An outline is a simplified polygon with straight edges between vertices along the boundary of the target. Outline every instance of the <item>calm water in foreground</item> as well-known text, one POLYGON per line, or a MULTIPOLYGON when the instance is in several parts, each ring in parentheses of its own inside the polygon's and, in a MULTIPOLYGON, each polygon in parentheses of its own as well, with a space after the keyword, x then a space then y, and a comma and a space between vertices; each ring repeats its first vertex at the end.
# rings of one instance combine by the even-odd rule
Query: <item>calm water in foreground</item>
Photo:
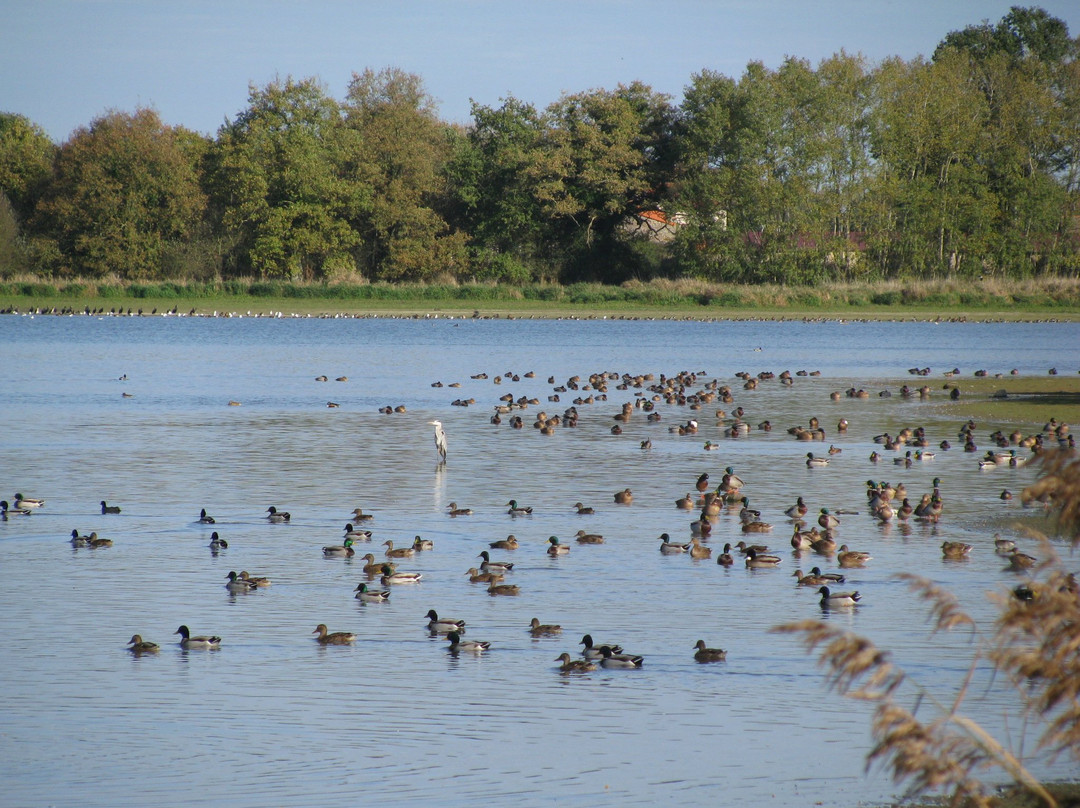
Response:
MULTIPOLYGON (((1024 467, 979 471, 975 456, 954 449, 910 468, 867 461, 878 433, 923 425, 932 443, 956 439, 962 418, 942 412, 944 370, 1073 374, 1080 365, 1080 324, 773 323, 119 318, 0 317, 6 369, 0 392, 0 498, 44 497, 48 504, 31 516, 0 522, 0 806, 351 806, 364 803, 646 805, 675 800, 719 804, 847 807, 887 800, 898 790, 882 771, 863 767, 871 741, 867 706, 833 696, 794 638, 767 633, 773 625, 809 617, 838 622, 888 648, 911 677, 948 703, 967 672, 974 645, 967 633, 931 637, 924 607, 893 574, 918 571, 954 592, 985 629, 994 612, 985 595, 1017 583, 993 551, 993 534, 1039 518, 998 494, 1020 490, 1035 474, 1024 467), (546 437, 530 426, 535 412, 562 413, 576 394, 551 404, 548 380, 605 371, 672 375, 686 369, 731 384, 750 424, 770 419, 774 431, 725 440, 710 405, 699 412, 659 403, 659 424, 638 413, 618 437, 611 418, 636 391, 609 388, 608 401, 579 406, 580 425, 546 437), (765 539, 785 557, 780 569, 751 571, 657 552, 661 531, 688 542, 691 515, 673 506, 705 471, 717 483, 729 464, 746 480, 745 494, 775 528, 765 539), (813 589, 795 587, 792 571, 837 564, 820 556, 793 557, 784 511, 801 494, 810 507, 861 511, 843 518, 838 539, 875 557, 848 580, 864 597, 855 611, 821 612, 813 589), (434 540, 435 550, 398 563, 425 576, 418 586, 396 586, 388 604, 361 604, 352 594, 364 577, 359 556, 418 536, 434 540), (865 480, 903 483, 914 500, 941 476, 946 513, 939 525, 879 525, 866 513, 865 480), (553 659, 565 650, 576 656, 585 632, 645 656, 644 669, 562 676, 553 659), (519 597, 493 597, 464 576, 483 548, 512 532, 522 546, 494 556, 514 561, 519 597), (468 621, 466 637, 492 642, 487 655, 455 657, 424 628, 429 609, 468 621), (352 560, 323 558, 356 506, 373 513, 374 538, 352 560), (488 420, 505 393, 538 398, 521 431, 488 420), (787 388, 773 380, 745 393, 735 372, 821 370, 787 388), (217 652, 182 651, 173 633, 180 624, 224 638, 217 652), (272 577, 271 588, 231 596, 223 586, 229 570, 272 577), (784 430, 815 415, 828 431, 825 445, 796 442, 784 430), (311 635, 319 622, 359 637, 351 647, 320 647, 311 635), (448 463, 437 466, 428 421, 441 418, 450 439, 448 463), (699 638, 729 651, 726 663, 696 665, 692 647, 699 638), (926 381, 936 392, 928 403, 875 394, 926 381), (939 547, 946 538, 974 544, 970 561, 944 563, 939 547), (114 539, 110 548, 72 550, 71 529, 114 539), (526 629, 532 617, 564 626, 563 636, 533 640, 526 629), (161 644, 160 654, 135 657, 124 648, 133 633, 161 644), (827 469, 806 469, 804 453, 842 447, 827 469), (871 400, 830 402, 828 393, 853 386, 871 390, 871 400), (569 555, 552 560, 544 551, 552 534, 574 545, 569 555), (499 384, 469 376, 530 372, 535 378, 499 384), (263 515, 270 504, 292 513, 291 524, 269 525, 263 515), (605 535, 603 546, 576 545, 571 538, 580 529, 605 535), (680 437, 667 428, 699 417, 699 434, 680 437), (206 546, 215 528, 230 546, 215 557, 206 546), (529 518, 507 515, 510 498, 535 509, 529 518), (473 516, 449 518, 450 501, 475 510, 473 516), (615 505, 612 494, 630 486, 634 504, 615 505), (100 515, 102 499, 122 506, 121 515, 100 515), (218 519, 213 527, 195 523, 201 507, 218 519), (933 368, 927 381, 906 374, 911 366, 933 368), (577 500, 595 508, 596 516, 577 516, 577 500), (846 436, 834 431, 840 416, 852 423, 846 436), (405 405, 405 414, 380 415, 385 406, 405 405)), ((964 709, 1025 755, 1035 752, 1009 686, 979 670, 964 709)), ((736 511, 719 517, 710 543, 714 550, 743 537, 736 511)), ((1031 766, 1048 778, 1076 773, 1035 758, 1031 766)), ((1009 423, 983 422, 976 433, 982 450, 991 431, 1009 423)))

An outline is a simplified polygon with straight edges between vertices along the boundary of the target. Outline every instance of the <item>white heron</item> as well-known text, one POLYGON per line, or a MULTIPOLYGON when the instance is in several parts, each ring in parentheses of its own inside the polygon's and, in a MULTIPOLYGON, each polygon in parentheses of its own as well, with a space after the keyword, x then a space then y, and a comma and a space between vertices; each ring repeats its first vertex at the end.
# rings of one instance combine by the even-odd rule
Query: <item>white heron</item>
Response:
POLYGON ((428 423, 434 426, 434 440, 437 450, 443 461, 445 461, 447 452, 447 440, 446 435, 439 420, 434 420, 428 423))

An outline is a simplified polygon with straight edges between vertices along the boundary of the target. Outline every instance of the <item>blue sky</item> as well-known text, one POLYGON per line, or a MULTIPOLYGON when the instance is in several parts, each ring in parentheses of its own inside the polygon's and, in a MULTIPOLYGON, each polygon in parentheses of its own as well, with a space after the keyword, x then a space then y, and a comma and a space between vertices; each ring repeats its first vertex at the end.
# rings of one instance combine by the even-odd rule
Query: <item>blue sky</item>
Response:
POLYGON ((640 80, 678 100, 693 74, 707 68, 737 78, 751 59, 775 68, 788 54, 816 63, 841 49, 870 58, 929 56, 945 33, 986 19, 996 23, 1012 5, 1039 5, 1066 22, 1072 35, 1080 34, 1080 2, 1061 0, 1038 3, 961 0, 596 0, 384 0, 234 0, 7 0, 0 8, 0 111, 21 113, 40 125, 58 142, 108 109, 156 108, 164 120, 210 134, 246 106, 249 82, 263 85, 277 76, 320 77, 333 97, 342 98, 352 72, 394 66, 421 76, 445 120, 469 122, 470 99, 493 106, 509 94, 543 108, 562 94, 640 80))

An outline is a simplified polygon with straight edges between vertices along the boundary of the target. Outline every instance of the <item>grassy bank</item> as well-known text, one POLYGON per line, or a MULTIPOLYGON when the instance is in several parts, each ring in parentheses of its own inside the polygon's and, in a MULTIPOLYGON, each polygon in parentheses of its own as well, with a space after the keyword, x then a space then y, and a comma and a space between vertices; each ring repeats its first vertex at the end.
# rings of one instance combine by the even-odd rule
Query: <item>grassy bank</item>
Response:
POLYGON ((1034 281, 894 281, 875 284, 839 284, 821 287, 739 286, 690 281, 629 282, 618 287, 593 284, 512 286, 477 284, 335 284, 245 280, 209 282, 122 283, 118 281, 64 282, 31 278, 0 281, 0 310, 131 312, 261 313, 279 312, 304 315, 420 315, 431 314, 528 317, 611 316, 720 318, 779 317, 1033 319, 1080 319, 1080 279, 1053 279, 1034 281))
POLYGON ((989 376, 973 377, 970 371, 951 380, 950 384, 960 389, 960 399, 946 400, 947 391, 942 389, 940 378, 930 384, 934 389, 933 395, 942 402, 937 405, 960 421, 970 418, 983 422, 1027 424, 1047 422, 1052 418, 1074 424, 1080 421, 1080 376, 1076 367, 1061 367, 1058 375, 1011 376, 1008 368, 988 368, 989 376), (999 372, 1005 374, 1000 377, 992 375, 999 372))

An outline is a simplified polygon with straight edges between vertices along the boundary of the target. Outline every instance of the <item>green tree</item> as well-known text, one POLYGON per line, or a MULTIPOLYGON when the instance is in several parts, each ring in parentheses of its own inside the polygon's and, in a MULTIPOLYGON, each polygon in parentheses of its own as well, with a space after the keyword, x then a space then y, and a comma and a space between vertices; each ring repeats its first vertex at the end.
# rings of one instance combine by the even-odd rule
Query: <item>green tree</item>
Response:
POLYGON ((0 193, 6 195, 15 213, 24 221, 30 218, 38 196, 51 175, 56 148, 44 130, 22 115, 0 112, 0 193))
POLYGON ((455 133, 438 119, 434 99, 425 91, 420 77, 392 67, 377 72, 369 69, 351 77, 344 109, 349 130, 357 135, 357 162, 363 166, 373 189, 371 203, 354 222, 363 239, 362 265, 372 277, 385 280, 431 280, 441 273, 464 274, 468 268, 464 233, 451 231, 444 214, 450 203, 446 169, 454 149, 455 133))
POLYGON ((566 258, 573 279, 623 280, 628 273, 629 253, 622 251, 617 229, 627 215, 658 206, 665 193, 662 183, 671 154, 671 129, 673 112, 667 97, 638 82, 609 91, 597 90, 565 96, 546 109, 538 148, 533 150, 525 174, 540 209, 551 230, 551 248, 566 258))
POLYGON ((89 127, 78 129, 60 149, 53 180, 37 207, 35 226, 54 236, 68 266, 79 273, 100 277, 114 273, 131 280, 158 276, 164 256, 172 246, 188 239, 201 223, 206 203, 191 149, 192 133, 165 126, 155 111, 141 108, 133 113, 111 112, 94 120, 89 127))
POLYGON ((211 158, 210 183, 224 232, 236 241, 234 260, 236 271, 253 271, 260 276, 299 279, 323 278, 335 271, 354 269, 353 252, 362 242, 352 224, 370 204, 370 187, 364 166, 355 163, 357 134, 343 125, 341 108, 315 79, 289 79, 273 81, 262 88, 250 87, 248 108, 221 129, 211 158))
POLYGON ((448 169, 456 199, 460 229, 470 234, 471 244, 474 249, 473 271, 480 277, 519 282, 534 279, 534 273, 528 268, 544 262, 545 230, 539 204, 527 180, 527 169, 539 144, 542 131, 540 117, 533 106, 510 97, 497 109, 473 103, 472 108, 473 123, 450 162, 448 169))

